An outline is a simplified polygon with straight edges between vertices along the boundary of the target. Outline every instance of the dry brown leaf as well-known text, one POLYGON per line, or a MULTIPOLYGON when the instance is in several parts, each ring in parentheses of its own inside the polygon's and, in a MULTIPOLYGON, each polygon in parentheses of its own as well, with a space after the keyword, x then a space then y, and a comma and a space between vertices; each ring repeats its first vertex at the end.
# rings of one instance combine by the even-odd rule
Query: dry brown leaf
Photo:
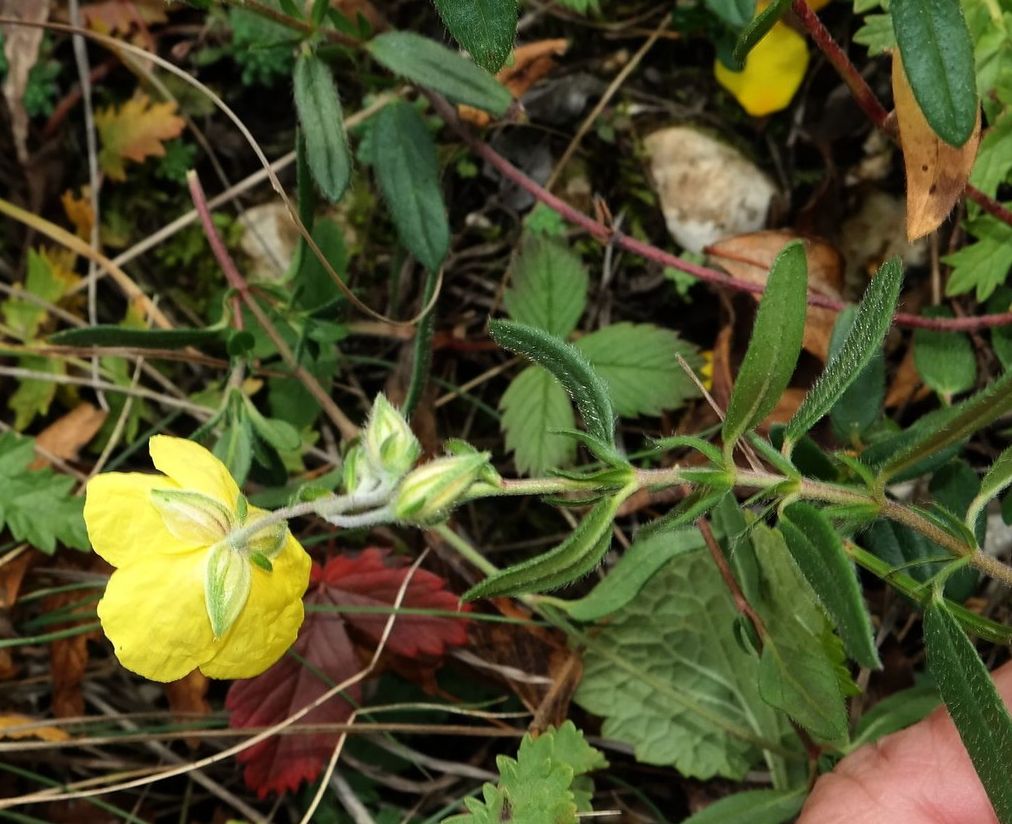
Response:
POLYGON ((0 566, 0 609, 8 610, 13 607, 17 600, 25 574, 34 562, 38 554, 36 550, 27 549, 0 566))
MULTIPOLYGON (((515 49, 513 63, 498 71, 497 78, 510 92, 514 98, 518 99, 536 83, 551 72, 556 64, 555 58, 564 55, 568 48, 568 41, 562 38, 543 40, 519 46, 515 49)), ((481 128, 492 122, 487 112, 468 106, 463 105, 458 108, 461 118, 481 128)))
POLYGON ((973 133, 963 146, 954 148, 936 135, 926 120, 912 92, 899 53, 895 51, 893 59, 892 81, 895 107, 904 159, 907 184, 907 235, 910 241, 924 236, 935 230, 948 216, 964 191, 975 159, 980 138, 981 121, 979 107, 973 133))
POLYGON ((127 35, 136 27, 143 29, 147 24, 167 22, 164 0, 101 0, 101 2, 88 3, 81 6, 80 13, 85 26, 100 33, 116 35, 127 35))
POLYGON ((81 448, 91 441, 101 428, 108 413, 85 401, 51 424, 37 436, 36 445, 45 451, 36 457, 30 468, 39 469, 48 466, 50 462, 46 456, 51 455, 66 461, 72 461, 76 459, 81 448))
MULTIPOLYGON (((793 233, 781 230, 768 230, 728 238, 706 247, 711 259, 736 278, 758 284, 765 284, 774 259, 788 242, 799 238, 793 233)), ((804 242, 808 266, 808 279, 809 289, 825 296, 840 299, 843 285, 843 260, 836 248, 824 241, 811 238, 801 238, 804 242)), ((829 343, 836 315, 831 309, 808 306, 803 344, 804 348, 824 361, 828 358, 829 343)), ((762 296, 758 293, 751 293, 757 301, 762 296)))
MULTIPOLYGON (((3 47, 8 67, 2 89, 11 121, 11 127, 18 159, 22 165, 27 164, 29 157, 27 146, 29 118, 23 103, 23 97, 27 84, 29 72, 36 62, 39 47, 45 31, 41 28, 7 24, 0 27, 3 38, 3 47)), ((50 0, 0 0, 0 15, 21 19, 26 22, 38 23, 45 22, 49 17, 50 0)))
MULTIPOLYGON (((52 687, 52 711, 55 717, 76 717, 84 714, 84 702, 81 686, 84 680, 89 659, 87 641, 100 637, 95 630, 50 642, 50 667, 52 687)), ((53 630, 72 628, 81 622, 74 613, 83 612, 95 607, 87 602, 90 596, 72 592, 61 592, 46 597, 43 601, 43 608, 48 612, 60 610, 68 614, 70 620, 52 625, 53 630)), ((80 563, 83 568, 87 568, 87 564, 80 563)))
MULTIPOLYGON (((198 670, 194 670, 188 675, 176 681, 166 683, 164 687, 170 709, 180 722, 192 721, 194 715, 205 716, 210 714, 211 708, 206 696, 210 680, 198 670)), ((195 750, 200 744, 200 738, 196 735, 185 739, 186 745, 195 750)))
POLYGON ((17 740, 29 738, 37 738, 45 741, 56 742, 70 740, 70 735, 62 728, 50 725, 33 726, 29 729, 17 729, 20 727, 37 724, 41 719, 34 718, 26 715, 16 713, 0 715, 0 738, 4 738, 17 740))
POLYGON ((128 160, 139 163, 153 156, 160 157, 165 155, 164 141, 179 137, 185 126, 185 121, 176 114, 176 102, 153 103, 146 94, 138 92, 129 100, 120 106, 108 107, 95 112, 95 121, 102 145, 99 160, 102 169, 111 180, 122 181, 126 179, 124 161, 128 160))

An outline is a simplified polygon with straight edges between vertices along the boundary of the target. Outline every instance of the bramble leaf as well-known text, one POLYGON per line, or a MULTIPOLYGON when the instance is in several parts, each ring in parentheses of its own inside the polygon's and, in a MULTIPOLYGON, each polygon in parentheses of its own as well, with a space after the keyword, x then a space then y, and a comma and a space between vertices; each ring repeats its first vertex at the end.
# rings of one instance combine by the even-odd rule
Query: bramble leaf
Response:
POLYGON ((434 0, 437 9, 447 28, 460 45, 471 54, 477 64, 490 72, 497 72, 506 62, 512 53, 518 16, 518 5, 516 0, 434 0))
POLYGON ((165 155, 164 141, 179 137, 185 126, 185 121, 176 114, 176 102, 153 103, 146 94, 138 92, 122 105, 100 109, 95 112, 95 123, 102 145, 99 160, 100 167, 112 181, 126 181, 125 161, 141 163, 150 157, 161 157, 165 155))
POLYGON ((562 385, 544 368, 534 365, 523 370, 510 384, 501 398, 500 405, 503 412, 502 425, 507 450, 513 451, 517 471, 523 474, 539 475, 550 469, 563 467, 571 463, 576 454, 576 441, 557 433, 575 428, 575 417, 570 399, 562 385))

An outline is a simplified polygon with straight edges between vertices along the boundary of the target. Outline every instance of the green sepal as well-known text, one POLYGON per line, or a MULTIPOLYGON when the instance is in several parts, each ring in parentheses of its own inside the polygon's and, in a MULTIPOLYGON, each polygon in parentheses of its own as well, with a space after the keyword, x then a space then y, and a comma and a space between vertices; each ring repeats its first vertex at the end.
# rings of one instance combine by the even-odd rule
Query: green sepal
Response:
POLYGON ((155 489, 150 492, 150 500, 161 516, 166 529, 179 540, 191 543, 196 546, 209 546, 217 543, 227 536, 233 525, 232 515, 220 502, 208 496, 193 491, 166 489, 155 489))
POLYGON ((205 605, 215 639, 221 639, 234 624, 246 603, 251 589, 252 579, 249 561, 243 554, 235 550, 224 541, 214 546, 207 557, 205 572, 205 605))

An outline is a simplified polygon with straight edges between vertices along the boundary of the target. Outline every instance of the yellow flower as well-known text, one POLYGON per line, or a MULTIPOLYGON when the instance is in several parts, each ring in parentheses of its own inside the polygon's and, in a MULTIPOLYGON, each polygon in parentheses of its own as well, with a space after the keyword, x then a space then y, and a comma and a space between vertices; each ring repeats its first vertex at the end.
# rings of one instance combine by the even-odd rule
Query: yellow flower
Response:
POLYGON ((293 644, 304 617, 302 597, 308 585, 311 560, 282 520, 257 529, 256 523, 270 513, 249 505, 224 465, 202 446, 184 439, 155 435, 148 446, 155 467, 165 474, 108 473, 92 478, 87 487, 84 514, 91 543, 98 554, 116 568, 98 607, 99 619, 122 665, 154 681, 175 681, 197 668, 212 678, 249 678, 266 670, 293 644))
POLYGON ((717 58, 714 69, 717 81, 732 94, 751 116, 763 116, 786 108, 799 87, 808 64, 809 55, 804 38, 784 23, 778 21, 762 40, 748 53, 743 71, 737 72, 728 68, 717 58))

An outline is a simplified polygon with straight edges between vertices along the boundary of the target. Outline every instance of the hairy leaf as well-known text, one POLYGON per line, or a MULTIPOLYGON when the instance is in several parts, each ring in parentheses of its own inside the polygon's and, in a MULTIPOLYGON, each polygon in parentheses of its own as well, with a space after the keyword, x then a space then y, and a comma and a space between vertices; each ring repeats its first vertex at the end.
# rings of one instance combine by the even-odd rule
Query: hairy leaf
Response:
POLYGON ((954 146, 961 146, 972 134, 977 117, 978 101, 974 65, 973 44, 958 0, 891 0, 889 8, 898 45, 910 84, 927 121, 942 139, 954 146))
POLYGON ((447 28, 460 45, 470 53, 478 65, 490 72, 497 72, 506 63, 512 52, 518 16, 518 5, 516 0, 433 0, 447 28))
POLYGON ((386 106, 374 117, 372 135, 373 168, 402 242, 429 271, 438 270, 448 250, 450 237, 448 219, 439 179, 439 170, 435 144, 422 118, 414 107, 404 102, 395 102, 386 106))
POLYGON ((673 331, 650 324, 614 323, 580 339, 575 343, 608 386, 609 395, 619 416, 658 415, 663 411, 680 408, 689 399, 699 395, 695 385, 678 363, 679 354, 692 369, 701 366, 701 360, 695 347, 684 341, 673 331))
POLYGON ((512 103, 512 96, 493 76, 464 57, 425 37, 411 32, 397 31, 380 34, 365 46, 374 58, 393 73, 440 93, 454 102, 470 105, 501 117, 512 103))
POLYGON ((606 385, 579 350, 567 343, 537 328, 509 321, 495 320, 489 322, 489 330, 492 337, 500 346, 528 358, 547 369, 563 386, 576 403, 588 432, 595 437, 610 445, 614 445, 614 413, 606 385))
MULTIPOLYGON (((830 416, 834 429, 844 443, 850 444, 863 435, 881 416, 885 394, 886 372, 884 354, 880 351, 872 355, 868 363, 858 374, 831 407, 830 416)), ((857 313, 856 307, 849 307, 838 315, 830 343, 830 359, 835 358, 848 337, 857 313)), ((800 454, 793 454, 795 460, 800 460, 800 454)))
MULTIPOLYGON (((271 726, 313 702, 335 684, 342 682, 362 669, 355 642, 373 646, 379 641, 389 616, 383 609, 394 604, 407 572, 403 559, 390 558, 384 550, 369 548, 356 556, 338 555, 322 566, 313 564, 310 587, 305 597, 306 618, 292 652, 260 676, 232 684, 226 700, 231 728, 271 726)), ((302 781, 314 781, 333 751, 338 733, 317 733, 272 737, 240 753, 238 760, 245 765, 244 780, 261 797, 298 788, 302 781)), ((388 652, 409 658, 438 659, 448 646, 462 645, 467 639, 466 623, 462 619, 412 614, 399 615, 385 646, 388 652)), ((458 598, 444 589, 444 580, 424 570, 416 570, 412 576, 401 605, 405 608, 457 611, 458 598)), ((331 724, 345 721, 361 698, 360 684, 308 713, 301 724, 331 724)))
POLYGON ((784 508, 779 524, 792 556, 839 632, 849 655, 863 666, 874 669, 881 667, 875 643, 871 623, 853 565, 844 552, 840 538, 824 514, 814 506, 799 501, 784 508))
POLYGON ((762 789, 743 791, 726 796, 709 805, 701 811, 684 820, 681 824, 779 824, 793 820, 803 805, 806 795, 804 790, 785 790, 762 789))
POLYGON ((1012 445, 1003 451, 994 462, 981 482, 980 490, 971 503, 967 511, 965 519, 968 526, 972 529, 989 501, 1002 493, 1012 482, 1012 445))
POLYGON ((860 304, 853 324, 838 352, 831 358, 824 371, 786 427, 784 434, 785 442, 794 443, 828 412, 881 349, 883 341, 890 325, 902 282, 902 265, 898 259, 894 258, 885 263, 870 283, 860 304))
POLYGON ((297 59, 293 78, 295 102, 306 150, 307 161, 320 191, 332 202, 340 200, 351 180, 351 156, 344 127, 342 107, 330 69, 316 54, 304 53, 297 59))
POLYGON ((1009 766, 1012 762, 1012 718, 981 659, 959 624, 941 600, 933 599, 924 610, 924 637, 928 663, 937 683, 939 691, 1000 822, 1007 824, 1012 821, 1012 784, 1009 780, 1009 766))
POLYGON ((586 306, 588 276, 580 258, 561 242, 541 235, 527 234, 522 249, 512 266, 511 285, 504 295, 503 303, 511 319, 541 329, 560 338, 566 338, 575 328, 586 306))
POLYGON ((807 265, 804 247, 799 240, 788 244, 774 261, 757 313, 750 343, 733 388, 723 426, 724 452, 729 452, 740 437, 758 424, 773 410, 789 383, 801 351, 807 303, 807 265))

